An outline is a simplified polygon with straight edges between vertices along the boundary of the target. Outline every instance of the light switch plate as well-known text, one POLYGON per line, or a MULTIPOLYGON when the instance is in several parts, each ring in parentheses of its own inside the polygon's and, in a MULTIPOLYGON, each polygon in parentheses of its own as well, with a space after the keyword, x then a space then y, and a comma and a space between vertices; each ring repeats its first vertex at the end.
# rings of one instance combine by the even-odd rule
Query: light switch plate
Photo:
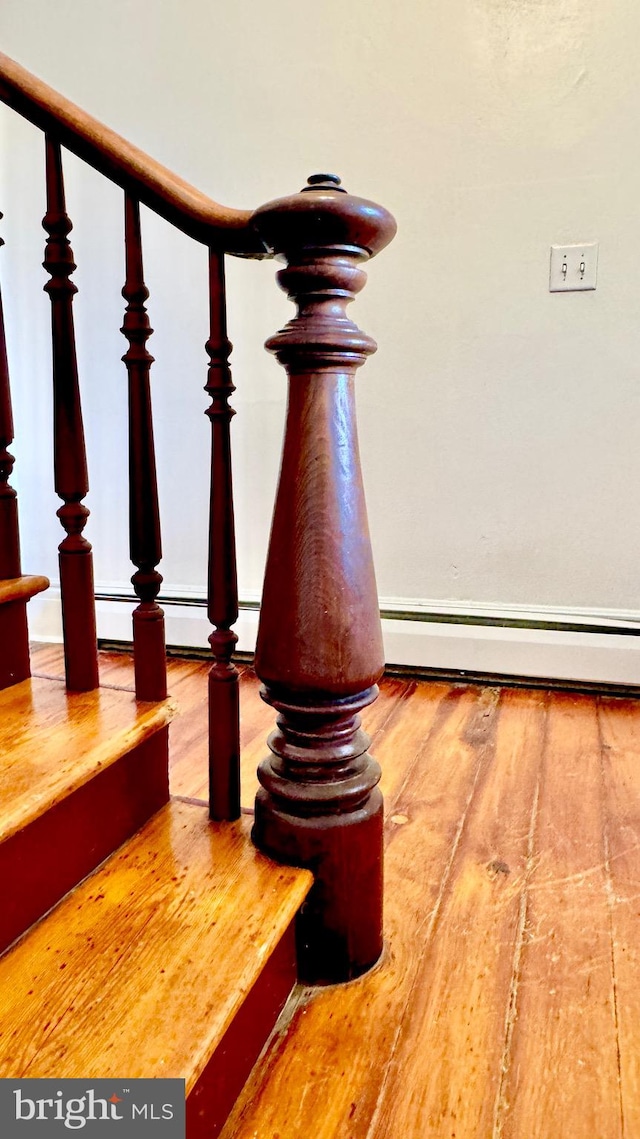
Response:
POLYGON ((595 290, 597 277, 598 249, 599 242, 568 245, 563 246, 551 245, 549 288, 550 292, 595 290))

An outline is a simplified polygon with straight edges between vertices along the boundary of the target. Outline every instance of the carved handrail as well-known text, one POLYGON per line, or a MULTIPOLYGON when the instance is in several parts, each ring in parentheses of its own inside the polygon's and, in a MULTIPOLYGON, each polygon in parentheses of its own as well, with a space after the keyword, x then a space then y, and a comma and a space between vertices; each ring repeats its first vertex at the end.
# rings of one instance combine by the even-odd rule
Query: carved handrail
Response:
POLYGON ((206 245, 209 257, 210 297, 209 373, 206 389, 212 401, 207 411, 212 423, 212 472, 209 551, 209 616, 215 628, 210 639, 214 660, 210 676, 210 745, 211 817, 231 820, 239 815, 239 744, 238 671, 230 660, 237 638, 230 628, 238 616, 229 424, 233 412, 227 401, 233 389, 227 362, 231 346, 226 337, 226 302, 224 286, 224 254, 253 257, 271 256, 270 250, 254 226, 252 211, 232 209, 216 203, 54 90, 16 62, 0 52, 0 100, 45 132, 47 143, 49 196, 56 190, 59 208, 49 206, 44 225, 50 235, 46 265, 53 277, 46 287, 53 301, 54 376, 58 427, 74 426, 65 447, 57 430, 56 485, 65 502, 59 517, 72 528, 61 549, 61 582, 83 569, 83 580, 73 581, 73 593, 84 600, 77 605, 63 603, 67 678, 70 688, 89 688, 98 680, 95 635, 90 547, 81 533, 87 511, 82 503, 88 484, 73 333, 71 302, 75 287, 68 279, 75 266, 66 236, 72 225, 64 212, 61 145, 125 190, 127 277, 123 294, 128 303, 122 330, 130 344, 123 358, 129 374, 130 412, 130 538, 132 559, 137 568, 132 581, 140 602, 133 616, 136 692, 139 699, 162 699, 166 692, 163 612, 155 602, 162 579, 156 567, 162 555, 155 467, 147 339, 151 332, 144 303, 148 295, 143 278, 139 206, 141 202, 192 238, 206 245))
POLYGON ((211 199, 73 103, 5 54, 0 53, 0 100, 38 127, 105 176, 188 235, 210 247, 245 256, 265 256, 269 253, 252 225, 252 212, 224 206, 211 199))

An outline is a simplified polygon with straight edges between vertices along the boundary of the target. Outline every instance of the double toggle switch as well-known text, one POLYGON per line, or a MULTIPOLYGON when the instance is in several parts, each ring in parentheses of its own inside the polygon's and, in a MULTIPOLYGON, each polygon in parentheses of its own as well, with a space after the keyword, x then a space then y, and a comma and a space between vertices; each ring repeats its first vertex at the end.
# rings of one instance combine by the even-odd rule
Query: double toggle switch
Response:
POLYGON ((551 245, 549 288, 550 292, 588 290, 595 290, 597 277, 598 247, 598 242, 561 246, 551 245))

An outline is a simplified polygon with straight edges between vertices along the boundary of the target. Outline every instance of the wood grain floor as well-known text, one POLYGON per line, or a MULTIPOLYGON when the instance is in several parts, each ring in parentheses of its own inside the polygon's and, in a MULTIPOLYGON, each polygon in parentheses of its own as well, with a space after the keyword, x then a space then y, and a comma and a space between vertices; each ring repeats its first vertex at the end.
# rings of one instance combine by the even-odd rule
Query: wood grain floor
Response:
MULTIPOLYGON (((386 805, 386 955, 374 971, 346 987, 300 991, 224 1130, 224 1139, 474 1139, 636 1139, 640 1134, 640 703, 631 700, 542 691, 489 688, 388 679, 364 720, 382 767, 386 805)), ((171 728, 173 793, 203 796, 206 770, 205 663, 171 661, 170 690, 183 711, 171 728)), ((274 714, 259 701, 256 682, 248 671, 242 676, 244 803, 251 806, 257 764, 274 714)), ((103 659, 104 682, 127 685, 128 661, 113 654, 103 659)), ((55 669, 58 650, 46 649, 34 656, 34 671, 55 669)))

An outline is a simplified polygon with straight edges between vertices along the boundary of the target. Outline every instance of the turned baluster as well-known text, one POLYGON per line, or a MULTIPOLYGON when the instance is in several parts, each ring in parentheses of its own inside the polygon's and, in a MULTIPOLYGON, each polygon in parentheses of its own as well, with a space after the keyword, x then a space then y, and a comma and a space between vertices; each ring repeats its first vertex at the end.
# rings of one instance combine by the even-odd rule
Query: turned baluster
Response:
POLYGON ((150 294, 144 283, 139 202, 126 193, 125 198, 125 227, 126 279, 122 294, 127 304, 121 331, 130 344, 122 359, 127 368, 129 405, 129 510, 130 556, 137 569, 131 579, 139 604, 133 614, 134 661, 136 695, 139 700, 161 700, 167 696, 167 688, 164 613, 156 601, 163 578, 156 568, 162 555, 150 387, 150 369, 153 359, 145 346, 152 332, 145 304, 150 294))
MULTIPOLYGON (((14 458, 8 449, 14 437, 12 410, 2 302, 2 297, 0 292, 0 580, 14 579, 21 576, 17 494, 9 482, 14 464, 14 458)), ((0 605, 0 690, 26 679, 30 674, 29 643, 26 613, 26 596, 0 605)), ((0 246, 5 244, 0 237, 0 246)))
POLYGON ((205 348, 210 360, 205 390, 212 399, 206 413, 211 420, 212 438, 209 531, 208 618, 215 628, 209 639, 214 659, 209 675, 209 757, 210 817, 215 820, 233 820, 240 816, 239 739, 239 711, 238 672, 231 660, 237 637, 231 628, 238 616, 237 582, 230 440, 230 421, 235 413, 228 403, 234 390, 228 360, 232 347, 227 337, 224 265, 223 255, 211 249, 209 255, 210 314, 210 334, 205 348))
MULTIPOLYGON (((21 573, 17 502, 16 492, 9 483, 15 459, 8 449, 14 438, 12 411, 2 303, 2 297, 0 292, 0 579, 8 579, 18 577, 21 573)), ((4 244, 4 240, 0 238, 0 247, 4 244)))
POLYGON ((267 740, 272 754, 260 764, 253 837, 259 848, 281 860, 313 869, 316 881, 297 921, 300 974, 309 981, 340 981, 359 975, 377 960, 382 950, 382 797, 377 786, 381 771, 367 752, 369 740, 360 727, 360 710, 375 699, 384 660, 376 589, 358 451, 354 401, 354 374, 377 345, 348 318, 345 307, 366 282, 361 263, 384 247, 396 232, 394 219, 377 205, 345 194, 334 176, 314 176, 301 194, 263 206, 254 216, 257 232, 286 263, 277 280, 299 308, 295 317, 266 343, 289 373, 289 400, 282 462, 266 570, 255 665, 263 684, 263 698, 279 712, 276 729, 267 740))
POLYGON ((77 290, 70 277, 76 267, 68 237, 72 224, 66 212, 60 145, 47 136, 46 154, 47 211, 42 224, 48 235, 43 264, 51 278, 44 287, 51 300, 52 328, 54 408, 54 456, 55 490, 64 503, 57 513, 66 534, 59 547, 59 561, 67 688, 82 692, 98 686, 98 672, 92 555, 90 544, 82 533, 90 512, 82 501, 89 489, 77 366, 72 301, 77 290))

